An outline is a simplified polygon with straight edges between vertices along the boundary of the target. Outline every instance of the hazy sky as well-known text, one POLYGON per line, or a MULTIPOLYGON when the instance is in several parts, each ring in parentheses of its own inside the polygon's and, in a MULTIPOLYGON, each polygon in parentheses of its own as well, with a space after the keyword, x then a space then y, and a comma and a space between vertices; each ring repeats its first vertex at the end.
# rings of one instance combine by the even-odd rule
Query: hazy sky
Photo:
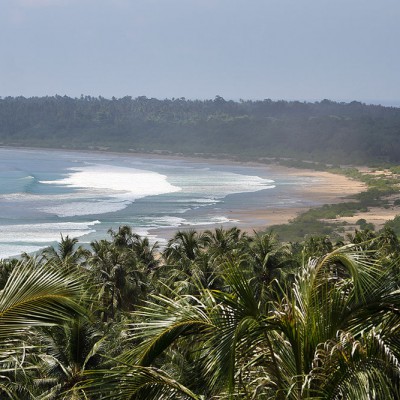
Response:
POLYGON ((213 98, 219 94, 227 99, 284 99, 317 100, 326 98, 345 101, 359 100, 368 102, 374 100, 400 105, 400 0, 0 0, 0 96, 12 95, 37 96, 58 94, 78 97, 82 94, 107 97, 138 96, 158 97, 213 98))

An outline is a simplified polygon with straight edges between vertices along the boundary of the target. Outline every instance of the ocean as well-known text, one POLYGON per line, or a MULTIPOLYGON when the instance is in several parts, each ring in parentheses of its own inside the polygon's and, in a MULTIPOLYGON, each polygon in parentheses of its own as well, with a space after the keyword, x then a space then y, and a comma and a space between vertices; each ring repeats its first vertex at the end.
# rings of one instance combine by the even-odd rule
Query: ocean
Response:
POLYGON ((165 243, 171 231, 190 227, 208 229, 218 226, 230 227, 235 225, 240 228, 242 222, 230 216, 233 210, 240 208, 256 209, 274 207, 305 206, 304 201, 293 194, 292 188, 300 184, 305 185, 312 184, 312 178, 290 177, 271 171, 267 167, 193 160, 118 154, 10 148, 0 148, 0 259, 19 255, 23 252, 33 253, 60 240, 60 235, 79 238, 81 244, 88 245, 91 241, 106 238, 109 228, 116 229, 121 225, 129 225, 137 234, 149 236, 151 240, 165 243))

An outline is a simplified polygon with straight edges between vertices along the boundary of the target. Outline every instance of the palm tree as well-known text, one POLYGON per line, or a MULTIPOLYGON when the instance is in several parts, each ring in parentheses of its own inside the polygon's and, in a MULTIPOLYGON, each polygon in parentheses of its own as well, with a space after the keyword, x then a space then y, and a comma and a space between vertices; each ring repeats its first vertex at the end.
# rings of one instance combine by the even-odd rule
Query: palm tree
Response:
POLYGON ((78 316, 67 321, 64 324, 49 328, 44 328, 39 336, 33 339, 33 344, 39 345, 42 352, 37 356, 40 360, 39 367, 42 375, 46 378, 43 382, 39 381, 42 391, 42 395, 51 396, 58 399, 82 399, 87 398, 83 390, 77 388, 77 385, 85 379, 84 373, 86 369, 94 369, 98 368, 102 360, 99 352, 105 353, 107 349, 107 336, 103 329, 97 324, 93 322, 87 317, 78 316))
POLYGON ((153 277, 163 282, 164 287, 161 287, 159 292, 166 294, 171 288, 175 293, 186 294, 198 294, 200 287, 212 289, 219 288, 222 284, 222 280, 220 277, 219 265, 231 257, 238 256, 245 246, 248 240, 246 235, 237 228, 226 230, 222 228, 218 228, 213 231, 206 231, 203 233, 199 233, 193 230, 185 231, 178 231, 173 238, 169 240, 168 244, 163 253, 164 263, 153 273, 153 277))
POLYGON ((254 236, 252 236, 247 247, 246 257, 252 269, 253 277, 250 277, 251 283, 255 285, 256 291, 260 296, 265 292, 269 292, 271 288, 271 283, 276 280, 280 281, 288 279, 288 274, 299 267, 298 262, 292 254, 290 246, 279 242, 277 237, 273 232, 259 233, 255 232, 254 236))
POLYGON ((30 363, 29 355, 32 349, 24 343, 27 337, 33 334, 34 329, 38 327, 48 327, 63 323, 72 317, 85 314, 84 306, 86 299, 82 278, 76 271, 73 275, 50 264, 37 264, 31 260, 27 262, 22 261, 14 267, 4 287, 0 292, 0 398, 24 398, 29 395, 29 390, 24 385, 29 379, 30 371, 35 370, 36 366, 30 363))
POLYGON ((55 266, 48 263, 44 265, 31 262, 27 263, 21 262, 13 269, 5 286, 0 292, 0 340, 8 340, 10 335, 14 337, 26 329, 36 326, 50 326, 62 322, 73 314, 84 314, 84 310, 80 304, 84 298, 82 278, 78 273, 70 274, 64 271, 57 270, 55 266))
POLYGON ((77 266, 81 258, 88 255, 88 252, 84 250, 81 246, 75 247, 79 240, 76 238, 71 238, 67 235, 65 238, 61 233, 61 240, 58 244, 57 249, 53 247, 49 247, 43 250, 42 255, 44 259, 53 263, 57 262, 61 266, 65 268, 73 268, 77 266))
POLYGON ((126 225, 125 225, 118 227, 118 231, 114 231, 113 229, 109 229, 108 232, 111 236, 113 240, 114 245, 121 248, 126 247, 124 248, 131 247, 134 242, 138 239, 140 239, 140 236, 132 232, 132 228, 126 225))
POLYGON ((221 227, 217 228, 213 231, 208 230, 204 232, 204 236, 203 239, 207 246, 207 251, 213 259, 221 261, 229 259, 235 251, 240 251, 242 246, 246 243, 248 239, 246 234, 241 232, 237 227, 229 228, 231 229, 226 230, 221 227))
POLYGON ((173 238, 169 240, 163 254, 168 264, 181 264, 189 262, 194 260, 204 246, 204 236, 196 231, 191 229, 187 231, 179 231, 175 234, 173 238))
POLYGON ((94 282, 98 284, 98 296, 102 299, 103 307, 103 321, 106 322, 109 318, 114 319, 117 311, 125 311, 132 310, 139 302, 141 298, 146 293, 147 279, 146 272, 137 266, 137 261, 134 253, 131 249, 116 247, 113 242, 103 240, 90 243, 93 250, 92 254, 88 259, 89 269, 89 273, 93 278, 94 282))
MULTIPOLYGON (((395 268, 380 268, 370 256, 354 245, 347 245, 318 258, 311 258, 295 275, 294 281, 275 286, 277 293, 269 299, 257 297, 254 286, 248 280, 239 260, 226 263, 224 276, 229 288, 227 292, 204 290, 199 296, 179 295, 174 299, 159 295, 134 315, 138 322, 132 328, 136 348, 120 356, 120 366, 103 376, 104 381, 128 399, 142 387, 152 387, 156 375, 160 375, 158 382, 165 390, 172 388, 179 391, 181 398, 204 396, 208 399, 234 398, 241 399, 376 399, 399 398, 400 378, 400 362, 399 318, 400 300, 395 268), (178 368, 169 368, 163 363, 177 351, 183 355, 190 349, 193 367, 201 377, 202 386, 195 377, 184 385, 178 368), (117 373, 122 377, 118 385, 117 373), (165 381, 174 383, 169 388, 165 381), (149 372, 148 379, 143 376, 149 372)), ((156 398, 149 392, 149 399, 156 398)))
POLYGON ((146 269, 151 270, 156 269, 160 262, 157 252, 159 250, 159 246, 158 241, 151 245, 149 239, 146 237, 142 238, 138 237, 131 243, 131 248, 138 262, 142 264, 146 269))
POLYGON ((16 259, 12 259, 8 260, 4 259, 5 260, 0 260, 0 290, 4 287, 9 278, 10 275, 12 271, 17 264, 18 266, 18 260, 16 259))
POLYGON ((303 251, 305 259, 319 257, 324 255, 333 251, 334 247, 329 237, 327 236, 311 236, 305 241, 303 251))

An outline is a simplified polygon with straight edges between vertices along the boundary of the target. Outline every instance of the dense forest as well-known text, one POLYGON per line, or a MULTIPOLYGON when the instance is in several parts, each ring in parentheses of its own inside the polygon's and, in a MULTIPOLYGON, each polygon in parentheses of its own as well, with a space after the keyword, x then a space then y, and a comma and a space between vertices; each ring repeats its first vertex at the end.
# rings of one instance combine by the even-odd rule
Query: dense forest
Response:
POLYGON ((325 236, 310 237, 303 243, 280 243, 272 232, 249 235, 237 229, 177 232, 164 249, 133 233, 127 225, 116 230, 110 230, 108 239, 92 242, 90 249, 81 248, 75 239, 62 236, 58 248, 48 248, 35 257, 24 254, 20 260, 4 260, 0 262, 0 394, 1 399, 147 400, 174 399, 180 400, 261 399, 353 399, 398 399, 400 395, 400 295, 400 242, 389 226, 380 231, 358 230, 339 243, 325 236))
POLYGON ((134 98, 128 96, 121 99, 85 96, 74 98, 63 96, 48 97, 8 97, 0 99, 0 141, 2 145, 49 147, 76 149, 89 149, 140 152, 181 153, 185 154, 220 155, 243 159, 264 159, 279 157, 347 164, 386 162, 400 162, 400 108, 363 104, 359 102, 339 103, 326 100, 313 103, 293 101, 227 101, 218 95, 212 100, 187 100, 183 98, 160 100, 143 96, 134 98))

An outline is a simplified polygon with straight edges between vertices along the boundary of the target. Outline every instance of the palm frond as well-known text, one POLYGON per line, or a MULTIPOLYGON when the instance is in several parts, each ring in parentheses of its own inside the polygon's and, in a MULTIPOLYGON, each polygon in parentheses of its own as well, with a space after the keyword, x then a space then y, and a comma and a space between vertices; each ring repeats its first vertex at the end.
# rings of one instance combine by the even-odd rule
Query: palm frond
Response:
POLYGON ((141 308, 134 314, 143 321, 133 325, 132 332, 132 339, 142 341, 132 353, 128 360, 134 357, 139 365, 146 366, 150 365, 155 358, 159 355, 181 336, 189 333, 194 334, 203 334, 207 331, 214 328, 213 324, 206 311, 206 305, 192 296, 182 296, 175 300, 170 299, 162 295, 157 296, 153 296, 153 302, 149 303, 145 306, 141 308))
POLYGON ((101 395, 102 399, 125 400, 136 399, 134 400, 144 399, 148 400, 171 399, 187 399, 200 400, 200 397, 183 385, 178 382, 163 371, 159 369, 126 364, 115 368, 111 370, 104 370, 86 373, 88 378, 83 387, 86 391, 92 395, 101 395))
POLYGON ((305 380, 304 387, 305 393, 316 395, 318 393, 327 399, 340 399, 344 398, 355 399, 367 399, 371 398, 378 399, 398 398, 400 378, 399 360, 388 345, 378 333, 373 330, 357 339, 347 332, 339 332, 336 339, 329 340, 325 344, 318 346, 313 363, 313 367, 305 380))
POLYGON ((72 315, 85 314, 84 308, 80 304, 85 296, 82 289, 82 280, 78 274, 71 275, 64 271, 60 271, 48 264, 44 265, 31 261, 26 263, 22 262, 13 270, 4 288, 0 293, 0 340, 4 340, 13 335, 19 330, 35 326, 49 326, 64 321, 72 315))

